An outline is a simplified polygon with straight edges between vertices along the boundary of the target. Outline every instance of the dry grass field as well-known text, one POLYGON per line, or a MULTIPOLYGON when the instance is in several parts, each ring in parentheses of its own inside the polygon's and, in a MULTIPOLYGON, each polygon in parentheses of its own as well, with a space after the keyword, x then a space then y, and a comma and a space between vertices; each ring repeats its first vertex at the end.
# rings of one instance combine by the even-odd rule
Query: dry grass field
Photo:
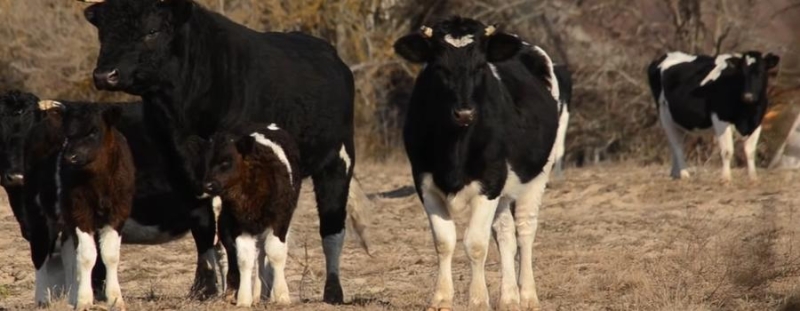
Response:
MULTIPOLYGON (((800 213, 800 174, 787 171, 762 171, 760 182, 753 184, 743 179, 726 186, 718 182, 718 166, 712 165, 698 169, 693 180, 673 181, 668 178, 668 168, 663 166, 641 167, 633 162, 610 166, 567 170, 565 179, 553 182, 547 192, 535 245, 535 270, 539 294, 545 310, 795 310, 793 294, 800 291, 800 213)), ((317 220, 308 183, 292 229, 290 258, 287 275, 295 304, 286 310, 422 310, 426 305, 436 274, 436 260, 427 221, 416 196, 380 197, 382 193, 410 185, 411 180, 406 162, 370 164, 358 167, 358 175, 366 191, 376 195, 371 212, 373 257, 368 256, 353 239, 349 240, 343 255, 343 279, 348 305, 335 307, 319 303, 324 279, 323 257, 317 233, 317 220)), ((224 310, 236 308, 219 300, 200 302, 185 299, 194 271, 195 256, 192 240, 187 237, 179 241, 161 246, 123 246, 120 276, 129 310, 224 310)), ((0 209, 0 310, 33 310, 33 274, 27 246, 9 209, 3 205, 0 209)), ((458 311, 465 305, 469 275, 466 255, 459 250, 454 265, 458 311)), ((498 253, 492 248, 486 266, 491 296, 496 301, 500 276, 498 253)), ((278 309, 269 305, 259 305, 255 310, 278 309)), ((68 309, 62 300, 52 310, 68 309)), ((734 170, 734 177, 744 177, 744 171, 734 170)))

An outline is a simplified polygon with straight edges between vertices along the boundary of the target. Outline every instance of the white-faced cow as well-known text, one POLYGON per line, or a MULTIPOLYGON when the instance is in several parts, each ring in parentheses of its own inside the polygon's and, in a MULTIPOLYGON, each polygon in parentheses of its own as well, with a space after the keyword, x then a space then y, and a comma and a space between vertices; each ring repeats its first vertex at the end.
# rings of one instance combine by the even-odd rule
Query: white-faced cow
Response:
MULTIPOLYGON (((300 33, 279 33, 254 31, 206 9, 191 0, 82 0, 95 3, 85 10, 86 19, 98 29, 100 51, 94 75, 95 85, 100 89, 125 92, 143 97, 147 127, 159 140, 160 152, 164 153, 176 168, 189 162, 190 153, 178 144, 192 134, 207 139, 219 129, 250 122, 270 124, 275 123, 293 135, 299 146, 302 157, 300 167, 303 178, 312 176, 317 202, 323 248, 326 260, 326 279, 322 300, 331 303, 343 303, 343 294, 339 278, 339 262, 345 234, 346 207, 355 160, 353 137, 353 116, 354 84, 352 74, 331 45, 320 39, 300 33)), ((228 249, 229 283, 237 279, 236 251, 228 249)), ((184 169, 188 181, 197 179, 190 170, 184 169)))
POLYGON ((749 176, 753 181, 757 178, 755 165, 756 149, 761 129, 761 122, 768 108, 767 88, 768 70, 778 65, 779 57, 772 54, 763 55, 759 52, 753 51, 741 54, 724 54, 714 57, 702 55, 691 55, 680 52, 674 52, 661 56, 650 64, 648 72, 650 86, 657 105, 660 122, 666 133, 672 154, 672 177, 676 179, 690 177, 684 158, 680 128, 687 131, 713 128, 719 144, 722 161, 722 180, 728 183, 731 179, 730 163, 734 152, 733 135, 733 127, 745 138, 744 148, 749 176))
POLYGON ((396 53, 409 61, 427 64, 415 81, 404 130, 404 140, 418 194, 428 215, 439 260, 438 279, 429 310, 452 310, 454 297, 451 263, 456 241, 456 228, 451 215, 467 210, 472 214, 463 240, 472 268, 470 309, 489 309, 489 300, 484 273, 484 266, 491 234, 494 229, 502 263, 501 308, 533 310, 539 306, 532 270, 532 249, 542 198, 553 162, 553 148, 558 126, 557 82, 549 56, 538 47, 525 45, 520 39, 474 20, 455 17, 399 39, 394 45, 396 53), (518 279, 515 273, 515 256, 518 244, 520 250, 518 279))

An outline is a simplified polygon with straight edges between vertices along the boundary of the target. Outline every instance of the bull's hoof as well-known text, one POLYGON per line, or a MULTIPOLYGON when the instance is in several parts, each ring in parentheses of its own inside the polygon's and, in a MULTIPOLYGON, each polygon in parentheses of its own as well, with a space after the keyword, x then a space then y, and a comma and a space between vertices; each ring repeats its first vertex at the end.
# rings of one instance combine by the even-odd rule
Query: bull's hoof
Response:
POLYGON ((207 270, 203 271, 197 271, 196 273, 195 280, 191 288, 189 296, 193 299, 200 300, 205 300, 216 296, 220 293, 217 287, 216 273, 212 270, 207 270))
POLYGON ((340 283, 338 276, 329 276, 326 281, 323 296, 323 302, 330 304, 338 305, 344 303, 344 299, 343 290, 340 283))

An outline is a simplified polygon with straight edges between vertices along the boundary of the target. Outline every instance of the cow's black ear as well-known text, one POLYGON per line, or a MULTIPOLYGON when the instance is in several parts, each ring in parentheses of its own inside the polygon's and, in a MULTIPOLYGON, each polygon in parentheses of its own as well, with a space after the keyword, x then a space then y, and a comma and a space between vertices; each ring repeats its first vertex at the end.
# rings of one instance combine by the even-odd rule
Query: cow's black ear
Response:
POLYGON ((236 141, 236 146, 237 150, 242 156, 246 156, 250 154, 254 151, 255 145, 255 138, 249 135, 245 135, 240 138, 236 141))
POLYGON ((102 3, 97 3, 99 4, 94 4, 88 7, 84 10, 84 16, 87 21, 92 24, 96 26, 99 24, 97 24, 99 11, 101 9, 102 3))
POLYGON ((422 34, 416 33, 407 35, 397 40, 394 44, 395 53, 407 60, 413 63, 426 63, 432 58, 432 52, 430 44, 427 38, 422 34))
POLYGON ((172 20, 175 26, 180 25, 185 23, 191 16, 193 9, 194 3, 190 0, 160 0, 161 4, 167 7, 170 11, 172 16, 172 20))
POLYGON ((780 60, 780 57, 771 53, 768 53, 764 58, 764 59, 766 63, 766 67, 767 69, 771 69, 777 66, 780 60))
POLYGON ((105 123, 109 126, 114 126, 120 121, 122 113, 122 108, 118 106, 110 106, 112 107, 105 108, 102 112, 102 116, 105 123))
POLYGON ((488 62, 501 62, 507 60, 517 54, 523 48, 523 42, 518 37, 504 33, 498 33, 491 35, 488 39, 487 51, 486 53, 488 62))

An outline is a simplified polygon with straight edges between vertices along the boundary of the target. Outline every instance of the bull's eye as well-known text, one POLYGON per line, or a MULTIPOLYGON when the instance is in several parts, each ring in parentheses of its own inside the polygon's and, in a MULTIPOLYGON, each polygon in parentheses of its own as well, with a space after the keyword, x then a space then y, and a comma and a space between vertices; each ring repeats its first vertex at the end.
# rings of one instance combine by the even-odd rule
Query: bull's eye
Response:
POLYGON ((145 35, 144 39, 145 41, 149 41, 155 39, 159 35, 160 31, 157 29, 152 29, 145 35))

